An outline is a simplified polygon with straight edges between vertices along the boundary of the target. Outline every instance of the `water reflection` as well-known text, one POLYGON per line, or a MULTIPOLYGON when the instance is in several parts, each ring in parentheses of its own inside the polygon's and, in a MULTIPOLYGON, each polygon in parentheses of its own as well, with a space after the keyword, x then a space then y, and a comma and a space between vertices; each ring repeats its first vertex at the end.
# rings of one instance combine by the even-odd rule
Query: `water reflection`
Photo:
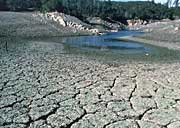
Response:
POLYGON ((139 43, 129 42, 114 40, 114 38, 124 36, 130 36, 140 34, 143 32, 135 31, 119 31, 121 32, 108 33, 104 35, 100 36, 90 36, 72 37, 66 38, 65 42, 63 42, 67 45, 71 45, 69 46, 77 48, 84 50, 93 51, 99 51, 97 50, 104 51, 115 52, 127 54, 140 53, 145 53, 150 52, 150 48, 147 47, 142 44, 139 43))
POLYGON ((104 35, 100 36, 89 36, 67 37, 50 37, 44 38, 46 37, 38 38, 28 38, 30 39, 19 38, 11 37, 13 38, 5 37, 1 37, 0 40, 0 62, 2 57, 6 57, 11 56, 16 57, 24 55, 29 56, 29 55, 42 56, 42 57, 48 55, 52 56, 67 55, 73 55, 73 57, 80 56, 90 57, 94 59, 98 58, 107 60, 124 60, 122 59, 129 60, 150 60, 148 61, 157 60, 180 60, 180 55, 179 51, 169 50, 169 49, 141 43, 135 42, 127 42, 116 40, 113 38, 124 36, 130 36, 140 34, 142 34, 142 32, 136 31, 119 31, 121 32, 113 33, 108 33, 104 35))

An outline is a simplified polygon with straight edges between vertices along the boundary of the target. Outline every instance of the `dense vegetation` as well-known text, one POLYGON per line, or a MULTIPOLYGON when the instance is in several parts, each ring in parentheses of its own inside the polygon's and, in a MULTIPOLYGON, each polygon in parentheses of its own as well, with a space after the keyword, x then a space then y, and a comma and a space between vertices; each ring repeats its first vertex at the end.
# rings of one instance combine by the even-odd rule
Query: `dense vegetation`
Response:
POLYGON ((158 19, 168 18, 172 19, 176 16, 180 16, 180 9, 179 7, 169 8, 166 5, 156 4, 153 1, 149 2, 148 1, 144 2, 115 2, 108 0, 0 0, 0 10, 22 11, 30 11, 39 10, 44 12, 49 11, 57 11, 62 12, 84 19, 84 17, 93 16, 98 16, 105 19, 106 18, 110 18, 116 20, 137 19, 149 20, 150 19, 158 19))

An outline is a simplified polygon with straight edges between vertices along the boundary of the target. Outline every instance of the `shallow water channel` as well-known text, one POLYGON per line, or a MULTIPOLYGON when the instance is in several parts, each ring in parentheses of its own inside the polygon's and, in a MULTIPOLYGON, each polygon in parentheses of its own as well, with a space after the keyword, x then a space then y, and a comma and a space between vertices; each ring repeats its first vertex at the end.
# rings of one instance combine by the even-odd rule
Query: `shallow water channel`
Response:
POLYGON ((109 33, 99 36, 86 36, 76 37, 66 38, 66 40, 64 42, 65 44, 70 46, 71 47, 77 48, 85 51, 100 52, 110 52, 122 54, 130 54, 143 53, 147 53, 151 52, 151 49, 148 47, 142 44, 135 42, 128 42, 117 40, 115 40, 115 38, 125 36, 137 35, 142 33, 143 32, 135 31, 122 31, 118 32, 115 32, 109 33))
POLYGON ((117 40, 114 38, 125 36, 133 36, 141 34, 143 34, 143 32, 137 31, 132 31, 126 30, 128 31, 122 31, 109 33, 99 36, 84 36, 62 37, 54 37, 32 38, 24 39, 20 38, 8 38, 6 37, 0 38, 0 57, 7 54, 14 55, 28 53, 47 54, 55 55, 60 54, 69 54, 77 56, 82 56, 89 57, 94 59, 107 60, 113 60, 118 61, 125 60, 136 61, 134 60, 141 61, 169 61, 180 60, 180 53, 179 51, 171 50, 164 48, 151 45, 142 43, 117 40))

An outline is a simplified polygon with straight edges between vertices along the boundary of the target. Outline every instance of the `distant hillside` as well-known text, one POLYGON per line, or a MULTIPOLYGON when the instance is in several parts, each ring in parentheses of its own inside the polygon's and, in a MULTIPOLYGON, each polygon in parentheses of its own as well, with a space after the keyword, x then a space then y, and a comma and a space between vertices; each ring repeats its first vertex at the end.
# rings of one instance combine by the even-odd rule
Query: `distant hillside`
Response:
POLYGON ((8 36, 29 37, 45 37, 60 36, 64 36, 85 35, 89 35, 100 34, 112 31, 116 31, 124 29, 126 27, 122 23, 113 21, 105 21, 98 17, 90 17, 86 19, 86 23, 77 18, 73 16, 62 13, 54 12, 49 13, 31 12, 0 12, 0 36, 8 36))
POLYGON ((61 12, 78 17, 82 20, 86 19, 88 17, 99 17, 103 19, 110 18, 114 20, 123 21, 128 19, 132 19, 153 20, 159 20, 167 18, 169 19, 173 19, 177 17, 180 17, 180 9, 179 7, 173 8, 168 8, 168 5, 157 4, 152 1, 152 2, 147 1, 131 2, 117 2, 109 0, 56 0, 0 0, 0 10, 21 11, 37 11, 47 12, 56 11, 61 12))
POLYGON ((65 27, 52 21, 53 20, 43 19, 42 17, 38 17, 36 13, 28 13, 10 12, 0 12, 0 36, 17 36, 28 37, 32 37, 49 36, 47 37, 54 36, 59 36, 78 35, 83 35, 92 34, 86 31, 76 30, 72 28, 68 27, 65 27))

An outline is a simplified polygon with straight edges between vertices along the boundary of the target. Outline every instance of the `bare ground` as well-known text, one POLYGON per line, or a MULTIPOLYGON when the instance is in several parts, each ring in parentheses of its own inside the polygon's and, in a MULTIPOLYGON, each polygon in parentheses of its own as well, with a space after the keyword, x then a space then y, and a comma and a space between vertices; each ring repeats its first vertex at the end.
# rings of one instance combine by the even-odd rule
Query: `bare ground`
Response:
POLYGON ((91 34, 85 31, 78 31, 71 28, 65 27, 62 26, 50 20, 46 20, 36 16, 36 12, 31 13, 27 13, 9 12, 0 12, 0 36, 6 36, 31 37, 40 37, 63 36, 82 35, 86 35, 91 34))
POLYGON ((166 41, 170 43, 179 42, 180 42, 180 20, 174 20, 174 21, 158 22, 150 24, 142 28, 144 30, 148 32, 148 31, 150 32, 146 34, 145 33, 144 38, 158 41, 166 41), (178 30, 175 29, 178 28, 178 30))
POLYGON ((65 53, 61 44, 46 42, 31 41, 20 47, 13 46, 12 51, 1 48, 0 61, 0 128, 84 128, 168 128, 180 128, 180 70, 179 72, 180 64, 178 63, 140 63, 136 62, 132 63, 123 63, 115 64, 103 63, 96 60, 88 59, 84 57, 65 53))
POLYGON ((167 47, 171 49, 174 49, 179 50, 180 48, 180 20, 173 20, 175 21, 158 22, 153 23, 151 24, 139 26, 136 28, 135 26, 135 29, 139 29, 140 30, 145 31, 145 34, 140 36, 127 38, 128 37, 123 38, 125 39, 137 41, 145 43, 149 43, 155 45, 161 46, 163 47, 167 47))
POLYGON ((162 128, 180 128, 180 78, 179 63, 150 63, 152 64, 133 62, 135 63, 107 63, 95 60, 88 59, 82 56, 77 56, 65 53, 62 45, 58 43, 42 42, 33 41, 26 43, 20 48, 12 47, 12 50, 2 52, 0 59, 0 128, 84 128, 162 128))

